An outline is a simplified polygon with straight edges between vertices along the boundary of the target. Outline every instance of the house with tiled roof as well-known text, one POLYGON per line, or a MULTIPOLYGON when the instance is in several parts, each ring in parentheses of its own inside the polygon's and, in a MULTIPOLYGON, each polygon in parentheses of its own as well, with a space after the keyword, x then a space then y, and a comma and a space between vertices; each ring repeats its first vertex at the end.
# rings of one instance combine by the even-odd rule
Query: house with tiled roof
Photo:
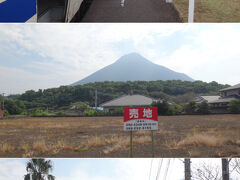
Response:
POLYGON ((213 101, 209 102, 209 105, 212 107, 224 107, 224 108, 228 107, 229 103, 234 100, 240 99, 240 84, 239 84, 226 88, 222 89, 219 91, 220 97, 217 99, 213 101))
POLYGON ((209 103, 217 100, 221 97, 219 96, 214 96, 208 95, 210 96, 199 96, 195 98, 194 99, 195 102, 198 103, 206 102, 209 103))
POLYGON ((131 94, 129 95, 124 95, 106 102, 102 104, 100 104, 100 107, 102 107, 107 110, 111 110, 120 107, 133 107, 150 106, 154 102, 152 101, 157 101, 157 100, 150 97, 145 96, 143 95, 135 94, 131 95, 131 94))

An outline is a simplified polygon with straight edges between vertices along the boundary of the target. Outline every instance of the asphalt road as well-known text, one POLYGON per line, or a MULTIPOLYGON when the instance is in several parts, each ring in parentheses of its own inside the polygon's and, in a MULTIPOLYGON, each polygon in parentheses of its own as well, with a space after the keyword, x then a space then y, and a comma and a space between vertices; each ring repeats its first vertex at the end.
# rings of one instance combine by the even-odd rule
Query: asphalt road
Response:
POLYGON ((81 22, 181 22, 181 18, 180 18, 178 13, 171 3, 166 3, 165 0, 93 0, 92 4, 86 13, 81 22))

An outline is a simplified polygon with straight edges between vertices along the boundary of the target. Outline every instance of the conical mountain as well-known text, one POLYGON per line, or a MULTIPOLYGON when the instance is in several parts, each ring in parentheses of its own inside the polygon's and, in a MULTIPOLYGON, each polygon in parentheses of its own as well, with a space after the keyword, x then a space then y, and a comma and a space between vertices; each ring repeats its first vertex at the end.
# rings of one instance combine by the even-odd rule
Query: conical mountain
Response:
POLYGON ((76 85, 85 84, 91 82, 114 81, 138 81, 136 80, 144 81, 167 80, 174 80, 193 81, 193 79, 186 75, 185 74, 176 72, 169 69, 163 66, 155 64, 145 58, 139 54, 135 53, 131 53, 123 56, 116 61, 116 62, 101 69, 83 79, 72 84, 73 86, 76 85))

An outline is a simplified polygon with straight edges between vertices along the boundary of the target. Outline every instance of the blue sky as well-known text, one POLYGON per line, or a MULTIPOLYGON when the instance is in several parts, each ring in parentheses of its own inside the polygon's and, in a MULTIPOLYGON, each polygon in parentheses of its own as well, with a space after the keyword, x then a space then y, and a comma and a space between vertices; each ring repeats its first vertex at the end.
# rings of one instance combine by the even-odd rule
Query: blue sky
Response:
POLYGON ((240 53, 239 49, 240 35, 240 24, 162 24, 158 23, 154 24, 93 24, 70 24, 67 26, 63 24, 0 24, 0 93, 4 92, 8 94, 22 93, 27 90, 32 89, 37 90, 71 84, 112 63, 125 54, 133 52, 137 52, 153 62, 157 64, 165 66, 175 71, 184 73, 196 80, 200 80, 208 82, 215 81, 224 84, 228 84, 232 85, 240 83, 240 53))
MULTIPOLYGON (((106 159, 108 158, 88 159, 81 158, 67 159, 62 158, 60 159, 49 159, 53 162, 54 168, 52 174, 56 176, 56 180, 81 180, 85 179, 92 180, 113 180, 111 179, 120 180, 147 180, 156 180, 157 172, 159 163, 162 160, 157 158, 152 159, 148 158, 124 158, 106 159)), ((0 180, 20 180, 26 173, 25 167, 26 163, 29 159, 24 158, 16 159, 6 159, 2 158, 4 159, 0 159, 0 180)), ((182 180, 184 176, 184 170, 183 159, 175 158, 177 159, 170 159, 170 164, 167 175, 167 179, 163 179, 169 159, 163 159, 162 168, 158 180, 182 180)), ((193 171, 200 167, 203 163, 212 167, 214 172, 216 166, 221 174, 221 158, 212 158, 204 159, 199 159, 191 159, 191 167, 193 171)), ((239 175, 232 171, 232 166, 230 166, 231 177, 233 180, 237 180, 239 175)))

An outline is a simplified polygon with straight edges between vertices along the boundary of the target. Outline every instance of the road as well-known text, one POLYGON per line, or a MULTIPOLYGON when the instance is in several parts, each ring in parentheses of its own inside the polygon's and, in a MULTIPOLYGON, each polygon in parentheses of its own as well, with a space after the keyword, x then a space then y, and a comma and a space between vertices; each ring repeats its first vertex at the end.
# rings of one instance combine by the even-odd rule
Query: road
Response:
POLYGON ((165 0, 93 0, 92 4, 83 18, 81 22, 181 22, 181 18, 180 18, 178 13, 171 3, 166 3, 165 0))

